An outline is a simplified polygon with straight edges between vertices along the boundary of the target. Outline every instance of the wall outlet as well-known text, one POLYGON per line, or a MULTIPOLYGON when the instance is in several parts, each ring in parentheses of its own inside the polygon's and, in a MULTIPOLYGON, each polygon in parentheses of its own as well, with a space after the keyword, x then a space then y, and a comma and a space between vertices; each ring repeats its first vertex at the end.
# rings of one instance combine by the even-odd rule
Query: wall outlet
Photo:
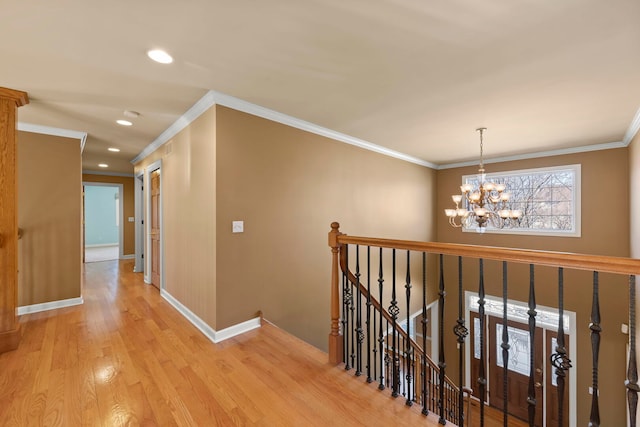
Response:
POLYGON ((243 233, 244 231, 244 222, 242 221, 233 221, 232 224, 232 233, 243 233))

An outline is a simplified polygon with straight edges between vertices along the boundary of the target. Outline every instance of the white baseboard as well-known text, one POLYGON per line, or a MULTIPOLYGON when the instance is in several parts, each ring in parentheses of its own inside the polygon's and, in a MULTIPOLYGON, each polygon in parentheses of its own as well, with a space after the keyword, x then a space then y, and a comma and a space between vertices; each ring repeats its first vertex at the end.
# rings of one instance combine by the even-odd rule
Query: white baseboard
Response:
POLYGON ((57 309, 78 305, 80 305, 84 302, 82 297, 77 297, 79 298, 74 298, 43 303, 25 306, 17 307, 17 313, 19 316, 22 315, 57 309))
POLYGON ((260 327, 260 316, 218 331, 213 329, 201 319, 176 299, 170 294, 164 290, 161 290, 161 296, 197 328, 208 338, 213 342, 217 343, 257 328, 260 327))

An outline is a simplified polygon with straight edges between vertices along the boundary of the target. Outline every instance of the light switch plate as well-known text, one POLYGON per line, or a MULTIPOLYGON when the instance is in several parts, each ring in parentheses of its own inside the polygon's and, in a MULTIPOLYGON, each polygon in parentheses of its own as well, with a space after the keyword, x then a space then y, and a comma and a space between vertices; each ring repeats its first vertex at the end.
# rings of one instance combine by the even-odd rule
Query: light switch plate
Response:
POLYGON ((133 217, 128 217, 128 222, 134 222, 135 220, 135 218, 133 217))
POLYGON ((233 221, 232 224, 232 233, 242 233, 244 230, 244 222, 242 221, 233 221))

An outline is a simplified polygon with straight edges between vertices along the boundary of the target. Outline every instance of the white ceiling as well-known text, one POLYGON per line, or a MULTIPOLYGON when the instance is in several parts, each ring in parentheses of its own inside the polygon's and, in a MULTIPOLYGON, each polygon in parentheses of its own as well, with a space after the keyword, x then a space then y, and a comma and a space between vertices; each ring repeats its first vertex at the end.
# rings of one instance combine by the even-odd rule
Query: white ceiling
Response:
POLYGON ((210 89, 437 164, 474 160, 478 155, 477 126, 486 126, 485 153, 488 158, 623 141, 640 105, 640 2, 636 0, 377 0, 220 1, 204 0, 113 0, 102 2, 80 0, 32 1, 4 2, 0 16, 0 86, 27 91, 32 102, 19 110, 19 121, 89 133, 83 157, 85 170, 97 170, 97 162, 109 163, 113 172, 132 172, 130 161, 210 89), (155 64, 144 55, 147 49, 164 48, 176 59, 172 65, 155 64), (114 124, 127 109, 142 113, 128 129, 114 124), (105 151, 109 145, 123 149, 118 155, 105 151))

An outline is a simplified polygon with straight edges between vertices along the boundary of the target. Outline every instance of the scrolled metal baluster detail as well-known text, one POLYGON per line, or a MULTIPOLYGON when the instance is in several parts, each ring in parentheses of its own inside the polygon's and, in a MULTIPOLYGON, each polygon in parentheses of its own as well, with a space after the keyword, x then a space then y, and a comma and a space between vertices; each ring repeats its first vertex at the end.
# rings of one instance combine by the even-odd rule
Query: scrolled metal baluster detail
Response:
POLYGON ((445 373, 446 367, 444 345, 444 320, 445 298, 446 294, 445 290, 444 271, 443 254, 440 254, 439 261, 440 272, 439 289, 439 314, 439 363, 438 361, 439 370, 439 423, 444 425, 446 423, 444 403, 444 395, 445 373))
MULTIPOLYGON (((406 280, 406 286, 405 284, 406 293, 407 326, 407 336, 411 338, 410 304, 412 284, 411 286, 410 263, 410 251, 407 251, 406 280)), ((407 363, 407 370, 405 378, 407 383, 406 387, 407 393, 406 405, 410 407, 413 403, 412 386, 412 379, 411 363, 407 363)), ((413 359, 413 349, 408 338, 405 342, 405 359, 409 362, 413 359)))
POLYGON ((629 414, 630 426, 635 427, 636 423, 638 400, 638 393, 640 390, 638 383, 637 356, 636 355, 636 305, 635 301, 636 297, 636 277, 630 274, 629 279, 629 357, 627 373, 627 380, 624 382, 627 389, 627 397, 629 414))
MULTIPOLYGON (((462 258, 460 255, 458 258, 458 318, 453 330, 455 335, 457 336, 459 360, 458 361, 459 379, 458 412, 457 417, 459 426, 464 427, 464 398, 463 383, 464 373, 463 369, 464 355, 464 346, 465 340, 469 333, 468 329, 465 325, 463 306, 463 287, 462 264, 462 258)), ((423 331, 423 337, 424 335, 425 331, 423 331)))
MULTIPOLYGON (((537 402, 535 392, 535 350, 534 346, 530 346, 530 367, 528 389, 528 396, 527 400, 528 406, 528 416, 529 426, 535 426, 535 419, 537 402)), ((535 294, 535 286, 534 265, 530 263, 530 276, 529 291, 528 312, 529 342, 535 343, 536 317, 537 316, 535 294)))
POLYGON ((399 382, 398 380, 400 376, 398 371, 399 363, 399 358, 397 353, 398 349, 396 343, 398 337, 397 328, 397 319, 400 311, 396 297, 396 249, 392 249, 392 299, 388 311, 392 318, 392 385, 391 383, 393 397, 397 397, 399 394, 399 382))
MULTIPOLYGON (((426 253, 422 252, 422 289, 423 293, 422 298, 423 305, 422 310, 422 317, 421 321, 422 327, 422 347, 424 351, 426 347, 427 326, 428 322, 427 317, 427 300, 426 279, 427 275, 426 264, 426 253)), ((429 414, 428 403, 427 401, 428 397, 427 377, 426 372, 427 366, 426 357, 424 354, 421 358, 421 370, 422 392, 423 405, 422 414, 427 415, 429 414)))
POLYGON ((343 313, 342 320, 343 342, 343 359, 345 363, 345 370, 350 370, 351 366, 349 362, 349 338, 350 334, 349 317, 351 297, 351 291, 348 276, 348 263, 349 245, 344 245, 345 257, 345 263, 347 266, 347 272, 343 272, 343 313))
POLYGON ((564 423, 564 396, 566 371, 572 367, 571 362, 566 351, 564 339, 564 309, 563 290, 564 286, 563 281, 563 267, 558 268, 558 282, 559 296, 558 300, 559 310, 559 321, 557 335, 557 342, 556 351, 551 356, 551 362, 555 369, 557 379, 558 401, 558 414, 559 426, 563 427, 564 423))
MULTIPOLYGON (((384 371, 385 364, 385 360, 388 356, 384 350, 383 316, 381 312, 379 315, 379 329, 378 342, 379 346, 380 368, 379 386, 377 387, 382 391, 385 387, 385 369, 384 371)), ((382 307, 383 301, 383 285, 384 281, 383 270, 383 252, 382 248, 379 248, 379 274, 378 278, 379 292, 379 302, 382 307)))
POLYGON ((356 281, 355 288, 356 286, 356 299, 355 303, 356 309, 356 328, 355 332, 356 344, 356 361, 355 366, 356 368, 355 375, 359 377, 362 373, 362 344, 364 340, 364 334, 362 326, 362 299, 361 290, 359 285, 361 276, 360 267, 360 245, 356 245, 356 271, 355 275, 356 281))
POLYGON ((486 369, 485 348, 485 303, 484 268, 483 259, 479 259, 479 298, 478 302, 479 306, 480 340, 480 351, 479 374, 477 381, 479 385, 480 407, 480 426, 484 427, 484 409, 486 397, 486 386, 487 382, 485 370, 486 369))
POLYGON ((503 317, 502 340, 501 346, 502 350, 503 366, 503 423, 504 427, 508 427, 508 373, 509 351, 510 347, 508 334, 507 313, 508 294, 507 293, 507 262, 503 260, 503 317))
POLYGON ((593 272, 593 296, 590 328, 591 332, 592 356, 593 360, 592 369, 593 382, 592 383, 592 400, 589 426, 596 427, 600 425, 600 420, 598 396, 598 366, 600 339, 601 328, 600 323, 599 292, 599 279, 598 272, 593 272))

